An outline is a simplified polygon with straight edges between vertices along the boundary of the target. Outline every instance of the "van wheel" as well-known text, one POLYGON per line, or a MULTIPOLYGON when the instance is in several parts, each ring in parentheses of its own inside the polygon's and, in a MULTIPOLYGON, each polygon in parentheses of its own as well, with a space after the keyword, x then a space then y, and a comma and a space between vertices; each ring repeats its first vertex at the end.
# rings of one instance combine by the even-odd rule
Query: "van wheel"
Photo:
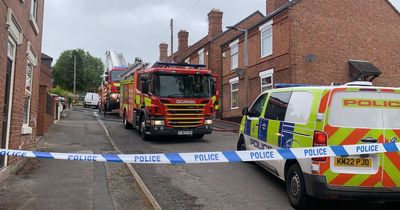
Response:
POLYGON ((286 191, 290 204, 296 209, 308 209, 310 203, 309 201, 310 199, 306 192, 304 179, 303 174, 299 165, 298 164, 294 164, 290 166, 286 175, 286 191))
POLYGON ((132 128, 132 124, 127 121, 126 117, 126 113, 124 110, 123 116, 123 120, 124 128, 127 129, 131 129, 132 128))
POLYGON ((241 136, 238 141, 237 144, 237 150, 240 151, 245 151, 246 149, 245 141, 244 140, 243 136, 241 136))
POLYGON ((140 133, 142 137, 143 140, 148 141, 150 140, 150 136, 145 132, 146 129, 145 120, 143 116, 140 121, 140 133))

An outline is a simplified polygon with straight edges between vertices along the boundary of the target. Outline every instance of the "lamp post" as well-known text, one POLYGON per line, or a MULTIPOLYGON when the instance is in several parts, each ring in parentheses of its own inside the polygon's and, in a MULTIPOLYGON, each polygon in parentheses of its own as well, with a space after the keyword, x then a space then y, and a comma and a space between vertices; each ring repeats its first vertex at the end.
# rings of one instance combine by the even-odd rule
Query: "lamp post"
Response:
POLYGON ((245 37, 244 46, 245 44, 244 49, 244 82, 245 96, 244 107, 248 107, 248 75, 247 71, 248 65, 248 30, 239 28, 237 28, 234 26, 227 26, 226 28, 235 30, 239 31, 244 32, 244 39, 245 37))

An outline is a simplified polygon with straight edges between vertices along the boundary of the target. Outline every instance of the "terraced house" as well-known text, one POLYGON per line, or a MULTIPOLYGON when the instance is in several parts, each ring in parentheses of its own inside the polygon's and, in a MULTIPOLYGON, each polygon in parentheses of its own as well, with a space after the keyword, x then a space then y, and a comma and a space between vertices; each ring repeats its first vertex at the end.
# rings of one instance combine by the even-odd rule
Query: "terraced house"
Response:
POLYGON ((244 63, 245 37, 244 32, 221 45, 223 61, 222 69, 223 87, 223 118, 239 121, 242 108, 249 106, 260 93, 273 87, 277 83, 291 83, 329 85, 333 82, 342 83, 357 80, 373 80, 375 85, 392 86, 399 86, 400 64, 400 14, 389 1, 385 0, 266 0, 266 16, 260 21, 248 27, 240 28, 248 31, 248 66, 244 63), (248 81, 248 88, 245 90, 245 77, 242 70, 247 71, 248 81))
MULTIPOLYGON (((2 117, 0 123, 0 147, 11 149, 31 149, 35 140, 37 120, 37 112, 39 88, 41 47, 43 19, 44 0, 1 0, 0 5, 0 44, 0 116, 2 117)), ((0 156, 0 173, 5 171, 6 166, 16 165, 18 159, 13 157, 8 157, 0 156)))

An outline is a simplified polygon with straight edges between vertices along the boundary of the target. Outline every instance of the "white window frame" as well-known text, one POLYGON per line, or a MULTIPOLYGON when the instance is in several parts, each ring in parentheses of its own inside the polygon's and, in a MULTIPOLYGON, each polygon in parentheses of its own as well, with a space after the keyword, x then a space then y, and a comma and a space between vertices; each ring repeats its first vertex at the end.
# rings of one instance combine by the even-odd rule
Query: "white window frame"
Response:
POLYGON ((39 33, 39 29, 37 24, 38 12, 38 1, 40 0, 31 0, 30 14, 29 19, 29 20, 36 35, 39 33))
POLYGON ((259 27, 260 35, 260 57, 263 58, 265 57, 273 54, 273 29, 272 24, 273 26, 273 20, 270 20, 270 21, 259 27), (264 43, 263 40, 268 39, 270 38, 271 45, 271 49, 269 51, 265 52, 263 51, 264 47, 264 43), (263 37, 263 32, 268 31, 266 30, 271 30, 271 33, 263 37))
POLYGON ((230 50, 230 69, 233 70, 239 67, 239 39, 236 40, 229 44, 230 50), (238 62, 234 63, 233 62, 233 57, 236 57, 236 61, 238 62), (236 51, 233 50, 236 48, 236 51))
POLYGON ((202 49, 198 51, 199 60, 199 64, 205 64, 205 58, 204 49, 202 49))
MULTIPOLYGON (((236 78, 233 78, 229 80, 231 95, 231 100, 230 98, 231 106, 231 110, 236 109, 240 108, 239 107, 239 103, 237 106, 233 106, 233 93, 239 91, 239 77, 234 77, 236 78), (232 89, 233 84, 238 84, 237 89, 232 89)), ((238 92, 237 94, 237 104, 239 100, 239 97, 238 92)))
POLYGON ((263 71, 259 73, 260 81, 260 91, 261 93, 264 92, 263 89, 263 87, 271 87, 272 90, 273 86, 273 83, 274 85, 273 78, 274 69, 269 69, 264 71, 263 71), (262 84, 262 80, 267 77, 271 77, 271 83, 269 84, 264 85, 262 84))
POLYGON ((23 119, 22 132, 22 134, 28 134, 32 133, 32 129, 29 125, 30 120, 31 106, 32 94, 34 70, 37 64, 37 55, 33 49, 30 42, 28 40, 27 45, 27 52, 26 50, 27 59, 26 76, 25 74, 26 79, 24 101, 24 105, 23 110, 25 107, 25 98, 29 98, 27 106, 26 119, 23 119), (31 71, 30 80, 30 89, 27 89, 28 75, 28 71, 31 71))

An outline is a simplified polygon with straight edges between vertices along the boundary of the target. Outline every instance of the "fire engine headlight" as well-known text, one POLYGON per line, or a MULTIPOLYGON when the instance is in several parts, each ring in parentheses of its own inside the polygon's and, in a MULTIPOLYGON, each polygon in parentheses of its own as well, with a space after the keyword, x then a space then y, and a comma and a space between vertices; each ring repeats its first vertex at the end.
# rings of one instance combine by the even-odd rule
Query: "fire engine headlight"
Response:
POLYGON ((205 124, 208 125, 209 125, 213 124, 213 120, 209 119, 207 120, 205 120, 205 124))
POLYGON ((115 100, 119 98, 117 93, 112 93, 111 92, 110 97, 115 100))
POLYGON ((162 120, 152 120, 151 123, 151 125, 156 126, 160 126, 164 125, 164 121, 162 120))

